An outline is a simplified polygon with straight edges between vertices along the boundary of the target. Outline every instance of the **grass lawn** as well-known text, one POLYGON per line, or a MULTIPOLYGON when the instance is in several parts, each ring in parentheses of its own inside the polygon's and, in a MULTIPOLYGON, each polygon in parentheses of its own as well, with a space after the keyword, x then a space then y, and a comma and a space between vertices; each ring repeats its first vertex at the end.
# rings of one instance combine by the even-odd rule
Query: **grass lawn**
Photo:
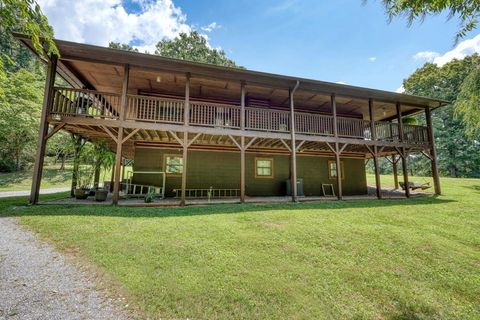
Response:
MULTIPOLYGON (((480 319, 480 179, 442 179, 444 196, 403 200, 397 200, 261 205, 224 205, 178 208, 129 208, 102 206, 23 206, 26 198, 0 199, 0 215, 19 215, 21 223, 66 252, 77 252, 83 258, 93 263, 109 275, 113 286, 120 285, 127 293, 130 304, 138 307, 145 317, 209 319, 222 318, 259 318, 278 319, 295 318, 328 319, 348 318, 407 319, 480 319)), ((381 177, 386 185, 391 183, 391 177, 381 177)))
MULTIPOLYGON (((9 191, 18 191, 29 190, 31 189, 31 185, 33 173, 33 169, 23 171, 7 173, 0 173, 0 192, 9 191)), ((64 170, 59 170, 60 165, 47 165, 44 169, 43 176, 41 184, 41 188, 54 188, 69 187, 71 184, 72 169, 68 164, 64 170)))

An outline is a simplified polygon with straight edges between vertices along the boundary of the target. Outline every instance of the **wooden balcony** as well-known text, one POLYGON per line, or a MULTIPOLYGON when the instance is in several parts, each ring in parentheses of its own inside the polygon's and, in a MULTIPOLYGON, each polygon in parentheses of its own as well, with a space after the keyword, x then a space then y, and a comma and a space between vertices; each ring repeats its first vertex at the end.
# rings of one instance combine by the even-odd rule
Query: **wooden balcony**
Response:
MULTIPOLYGON (((118 120, 121 101, 121 95, 80 89, 61 88, 57 87, 54 91, 54 100, 49 112, 51 117, 85 117, 99 119, 118 120)), ((180 99, 170 99, 138 95, 127 95, 125 120, 130 121, 175 124, 184 125, 185 100, 180 99)), ((240 130, 242 126, 242 108, 238 105, 234 105, 194 101, 190 101, 189 114, 189 125, 194 126, 240 130)), ((250 131, 262 131, 284 133, 290 133, 290 112, 282 110, 251 106, 245 108, 245 118, 244 129, 250 131)), ((303 135, 324 136, 334 137, 334 125, 333 116, 324 114, 301 112, 295 112, 295 132, 303 135)), ((371 121, 362 119, 342 117, 337 117, 338 137, 357 140, 372 140, 371 121)), ((398 123, 383 121, 375 121, 375 136, 377 141, 394 142, 402 142, 398 123)), ((429 145, 427 127, 423 126, 403 124, 403 143, 429 145)))

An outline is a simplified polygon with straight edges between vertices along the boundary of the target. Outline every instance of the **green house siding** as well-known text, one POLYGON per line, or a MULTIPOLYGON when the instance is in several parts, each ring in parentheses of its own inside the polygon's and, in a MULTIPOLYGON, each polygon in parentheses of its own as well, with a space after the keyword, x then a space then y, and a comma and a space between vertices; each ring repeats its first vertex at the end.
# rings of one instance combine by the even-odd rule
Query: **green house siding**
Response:
MULTIPOLYGON (((193 151, 189 151, 187 167, 187 189, 206 189, 212 187, 216 189, 240 189, 240 154, 231 152, 193 151)), ((246 194, 252 196, 264 196, 285 195, 286 189, 285 181, 289 178, 290 158, 286 155, 275 155, 246 153, 246 194), (255 158, 268 158, 273 159, 273 178, 255 177, 255 158)), ((307 156, 297 155, 297 177, 303 179, 305 195, 322 195, 321 184, 333 184, 337 193, 336 179, 329 179, 328 172, 328 160, 333 162, 334 158, 307 156)), ((345 195, 355 195, 367 193, 364 159, 342 158, 345 174, 343 182, 343 190, 345 195)), ((170 155, 175 154, 182 155, 181 150, 171 150, 148 148, 135 148, 134 171, 164 171, 164 155, 170 155)), ((160 175, 142 174, 134 174, 133 182, 138 184, 161 185, 160 175)), ((166 175, 166 196, 173 196, 173 189, 181 189, 181 175, 166 175)))

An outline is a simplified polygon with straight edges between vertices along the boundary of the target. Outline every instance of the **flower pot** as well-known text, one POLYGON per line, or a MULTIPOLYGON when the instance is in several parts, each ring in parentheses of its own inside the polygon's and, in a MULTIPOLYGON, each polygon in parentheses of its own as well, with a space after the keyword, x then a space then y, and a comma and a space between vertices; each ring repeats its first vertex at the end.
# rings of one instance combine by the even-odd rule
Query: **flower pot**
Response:
POLYGON ((98 201, 105 201, 107 199, 108 191, 108 190, 103 189, 99 189, 95 191, 95 200, 98 201))
POLYGON ((88 189, 84 189, 78 188, 79 189, 75 189, 74 194, 76 199, 87 199, 89 194, 89 190, 88 189))

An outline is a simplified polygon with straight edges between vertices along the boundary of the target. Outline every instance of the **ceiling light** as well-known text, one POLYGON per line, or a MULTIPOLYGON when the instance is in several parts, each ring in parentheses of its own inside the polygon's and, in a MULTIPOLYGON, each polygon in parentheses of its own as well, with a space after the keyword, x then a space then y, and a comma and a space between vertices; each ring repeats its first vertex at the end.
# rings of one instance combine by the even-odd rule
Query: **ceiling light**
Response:
POLYGON ((156 78, 156 82, 161 82, 161 76, 157 76, 156 78))

